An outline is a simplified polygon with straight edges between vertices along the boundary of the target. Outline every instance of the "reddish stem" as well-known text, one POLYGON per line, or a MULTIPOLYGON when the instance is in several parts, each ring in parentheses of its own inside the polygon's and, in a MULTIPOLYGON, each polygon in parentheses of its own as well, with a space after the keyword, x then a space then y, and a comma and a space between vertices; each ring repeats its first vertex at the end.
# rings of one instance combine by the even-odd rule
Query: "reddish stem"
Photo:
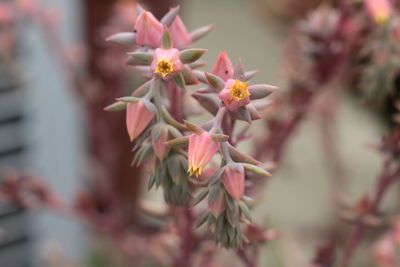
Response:
POLYGON ((256 267, 256 258, 250 259, 243 248, 241 248, 237 250, 237 254, 239 257, 247 267, 256 267))
MULTIPOLYGON (((390 187, 390 186, 400 174, 400 167, 392 174, 388 174, 388 165, 386 163, 382 174, 378 180, 377 187, 374 198, 371 208, 371 213, 375 213, 378 210, 383 198, 390 187)), ((366 230, 366 225, 360 222, 357 227, 353 232, 351 236, 348 244, 345 250, 344 255, 342 261, 340 265, 342 267, 348 267, 352 260, 355 252, 362 240, 366 230)))
POLYGON ((193 231, 195 221, 192 212, 190 208, 184 208, 183 215, 183 220, 184 224, 182 228, 183 229, 181 247, 181 256, 177 261, 174 266, 177 267, 185 267, 192 266, 191 261, 191 257, 193 253, 192 253, 198 241, 196 236, 193 231))

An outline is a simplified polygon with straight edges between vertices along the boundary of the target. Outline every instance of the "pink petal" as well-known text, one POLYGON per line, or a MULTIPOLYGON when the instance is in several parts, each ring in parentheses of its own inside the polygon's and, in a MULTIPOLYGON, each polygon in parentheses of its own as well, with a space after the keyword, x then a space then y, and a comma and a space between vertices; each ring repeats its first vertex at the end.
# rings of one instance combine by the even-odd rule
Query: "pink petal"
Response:
POLYGON ((217 61, 212 70, 211 73, 216 75, 223 79, 225 82, 229 79, 233 78, 234 73, 234 69, 231 61, 228 56, 226 52, 224 51, 219 54, 217 61))
POLYGON ((176 17, 176 18, 169 28, 174 46, 178 48, 188 47, 191 44, 191 40, 190 36, 187 31, 186 27, 183 22, 179 16, 176 17))
POLYGON ((153 14, 147 11, 143 11, 137 19, 135 24, 135 28, 137 32, 136 39, 138 45, 148 45, 154 48, 159 47, 161 42, 161 38, 164 32, 164 28, 162 24, 155 18, 153 14))
POLYGON ((154 117, 154 114, 146 108, 145 104, 142 102, 138 102, 140 103, 131 103, 127 104, 126 113, 126 122, 128 133, 130 137, 131 142, 132 141, 138 137, 145 129, 154 117))

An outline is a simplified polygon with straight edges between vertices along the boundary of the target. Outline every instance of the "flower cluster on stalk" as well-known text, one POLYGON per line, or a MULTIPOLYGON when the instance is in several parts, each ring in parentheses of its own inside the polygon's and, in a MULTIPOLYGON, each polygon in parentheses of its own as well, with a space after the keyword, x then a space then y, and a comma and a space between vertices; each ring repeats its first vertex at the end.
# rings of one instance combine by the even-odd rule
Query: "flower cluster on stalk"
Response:
POLYGON ((148 188, 162 186, 166 202, 180 206, 188 205, 209 207, 198 217, 198 227, 206 222, 213 233, 216 241, 226 247, 237 247, 241 245, 244 238, 241 224, 250 222, 251 218, 249 208, 246 203, 245 188, 246 173, 250 172, 256 175, 269 176, 269 172, 260 167, 260 162, 239 151, 232 142, 234 122, 239 120, 247 122, 262 118, 257 110, 263 107, 263 103, 253 104, 252 100, 263 99, 278 88, 265 84, 250 85, 248 81, 255 75, 256 71, 245 72, 240 61, 235 68, 225 52, 220 54, 211 72, 205 72, 198 69, 206 64, 198 60, 207 50, 191 47, 192 43, 204 36, 211 30, 212 26, 206 26, 189 33, 178 14, 179 8, 173 8, 159 21, 148 11, 138 8, 134 32, 118 33, 107 39, 112 42, 133 47, 134 51, 128 53, 127 64, 135 67, 148 81, 138 88, 129 96, 118 98, 116 102, 107 107, 108 111, 126 110, 126 124, 129 137, 134 143, 134 164, 146 164, 151 171, 148 181, 148 188), (187 86, 202 83, 207 86, 190 95, 214 117, 200 126, 188 121, 182 103, 176 103, 172 92, 177 90, 180 95, 186 96, 187 86), (211 163, 216 154, 220 154, 221 160, 219 166, 211 163), (181 109, 182 118, 171 113, 171 109, 181 109))

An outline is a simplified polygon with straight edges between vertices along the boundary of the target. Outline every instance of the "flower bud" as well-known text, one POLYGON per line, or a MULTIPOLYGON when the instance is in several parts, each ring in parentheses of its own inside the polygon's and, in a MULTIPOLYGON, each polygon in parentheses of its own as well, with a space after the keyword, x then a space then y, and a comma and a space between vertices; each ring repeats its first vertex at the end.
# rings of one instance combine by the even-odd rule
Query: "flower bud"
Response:
POLYGON ((381 24, 385 24, 389 19, 391 15, 392 11, 392 7, 389 1, 387 0, 365 0, 365 4, 368 12, 371 17, 376 23, 381 24))
POLYGON ((146 104, 142 101, 135 103, 128 103, 126 109, 126 123, 129 136, 131 141, 137 138, 146 128, 154 117, 154 113, 147 108, 146 104))
POLYGON ((221 178, 225 188, 232 198, 236 200, 240 200, 242 197, 244 193, 244 182, 245 180, 244 169, 241 165, 237 164, 231 164, 226 166, 222 175, 221 178))
POLYGON ((135 28, 137 32, 136 35, 136 41, 138 45, 146 45, 150 46, 154 48, 160 46, 161 38, 164 32, 164 28, 162 24, 155 18, 153 14, 147 11, 143 11, 136 20, 135 24, 135 28))
POLYGON ((152 144, 154 152, 159 159, 162 160, 163 160, 168 153, 170 149, 170 145, 169 147, 166 142, 168 141, 169 136, 169 132, 167 127, 161 127, 160 131, 161 131, 158 139, 157 140, 153 140, 153 143, 152 144))
POLYGON ((223 188, 217 188, 214 192, 210 193, 208 201, 208 206, 211 211, 211 212, 215 218, 216 218, 224 212, 227 206, 226 207, 226 202, 223 190, 220 190, 223 188))
POLYGON ((212 158, 216 154, 220 147, 220 143, 213 141, 212 135, 209 133, 204 131, 201 135, 193 134, 189 137, 188 154, 188 171, 191 175, 195 174, 198 177, 201 173, 203 169, 212 158))

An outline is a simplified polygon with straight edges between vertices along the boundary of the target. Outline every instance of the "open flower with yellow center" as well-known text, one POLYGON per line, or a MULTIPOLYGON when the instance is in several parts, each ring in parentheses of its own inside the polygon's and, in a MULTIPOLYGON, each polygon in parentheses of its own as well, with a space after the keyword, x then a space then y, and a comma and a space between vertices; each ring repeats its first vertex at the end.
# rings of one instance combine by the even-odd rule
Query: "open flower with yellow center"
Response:
POLYGON ((157 48, 154 53, 153 61, 151 65, 151 69, 153 73, 163 76, 161 77, 166 80, 170 78, 174 74, 180 72, 182 69, 183 65, 180 59, 180 55, 179 50, 174 48, 168 49, 157 48))
POLYGON ((238 80, 228 79, 225 85, 225 87, 219 94, 219 98, 224 102, 226 106, 229 110, 234 111, 238 109, 240 107, 245 106, 250 103, 250 93, 248 87, 248 83, 238 80))

